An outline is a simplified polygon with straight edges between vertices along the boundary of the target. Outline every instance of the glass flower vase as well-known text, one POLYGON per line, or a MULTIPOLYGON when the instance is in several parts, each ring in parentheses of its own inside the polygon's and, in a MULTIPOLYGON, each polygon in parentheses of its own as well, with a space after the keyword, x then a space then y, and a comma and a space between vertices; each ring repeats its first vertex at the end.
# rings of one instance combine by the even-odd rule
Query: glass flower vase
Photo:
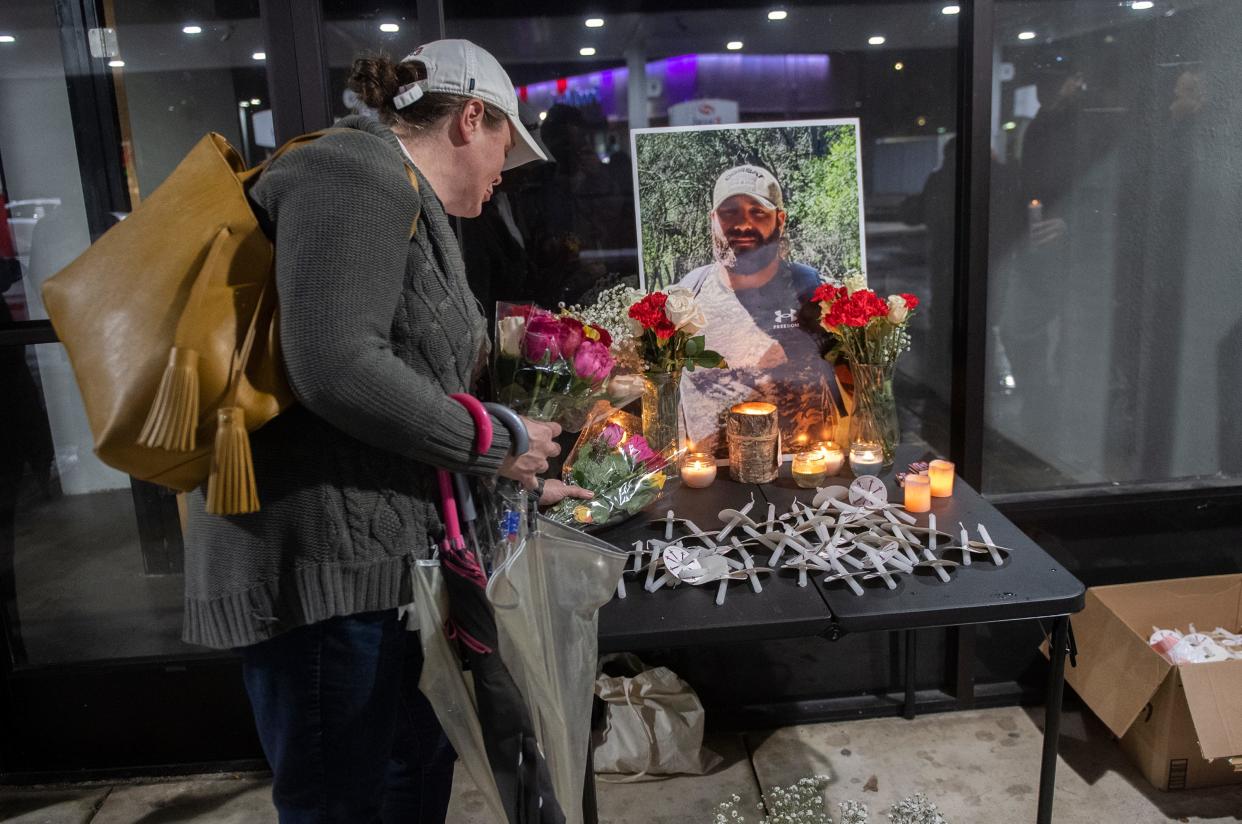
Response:
POLYGON ((648 444, 656 453, 667 454, 676 449, 678 442, 681 370, 666 371, 649 371, 644 374, 644 384, 641 402, 643 435, 648 444))
POLYGON ((865 443, 881 445, 883 452, 884 469, 892 465, 896 448, 900 440, 900 432, 893 389, 895 363, 879 364, 855 363, 851 361, 849 365, 853 375, 854 387, 854 407, 849 424, 849 439, 851 444, 865 443))

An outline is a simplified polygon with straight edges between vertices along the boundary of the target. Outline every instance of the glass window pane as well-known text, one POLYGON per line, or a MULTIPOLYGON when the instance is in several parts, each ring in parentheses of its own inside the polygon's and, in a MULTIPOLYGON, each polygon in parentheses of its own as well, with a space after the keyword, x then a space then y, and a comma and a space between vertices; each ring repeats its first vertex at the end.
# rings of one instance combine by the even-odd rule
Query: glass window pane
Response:
MULTIPOLYGON (((66 35, 54 4, 43 0, 14 0, 5 4, 0 41, 0 172, 8 226, 0 234, 0 286, 5 294, 0 323, 45 318, 39 287, 158 186, 189 149, 209 131, 220 132, 255 163, 271 145, 265 60, 257 0, 215 4, 121 0, 100 5, 106 27, 116 33, 91 45, 66 35), (90 77, 67 76, 66 65, 90 65, 90 77), (70 96, 70 88, 95 92, 70 96)), ((0 598, 17 663, 38 664, 202 652, 179 641, 182 603, 181 545, 175 496, 106 467, 94 456, 90 429, 66 354, 58 344, 0 347, 0 384, 7 390, 0 414, 0 598)))
MULTIPOLYGON (((768 17, 773 5, 675 2, 663 13, 610 12, 609 4, 575 5, 564 13, 524 16, 495 4, 445 0, 446 34, 480 43, 505 66, 556 164, 510 172, 480 219, 462 221, 463 246, 475 291, 486 305, 498 300, 534 300, 546 306, 589 300, 600 288, 620 282, 637 283, 639 273, 629 129, 711 122, 777 122, 859 117, 865 213, 865 262, 870 285, 882 294, 912 292, 924 301, 912 325, 913 350, 899 358, 897 396, 906 437, 924 439, 935 452, 947 452, 955 182, 952 157, 956 110, 957 17, 943 13, 944 3, 867 4, 863 2, 789 8, 781 20, 768 17)), ((694 180, 685 184, 710 189, 710 181, 694 180)))
POLYGON ((397 60, 415 50, 421 41, 414 4, 378 4, 364 0, 323 0, 324 28, 324 45, 330 73, 329 81, 331 110, 335 119, 353 113, 363 113, 366 108, 347 87, 349 72, 355 57, 367 53, 384 53, 397 60))
POLYGON ((180 642, 183 578, 181 574, 147 574, 135 503, 137 496, 129 477, 104 465, 95 456, 82 402, 63 346, 51 345, 0 348, 0 378, 11 391, 3 405, 0 453, 0 597, 16 663, 34 665, 202 652, 180 642))
POLYGON ((1242 302, 1234 298, 1242 241, 1236 222, 1242 202, 1242 151, 1237 140, 1242 64, 1236 46, 1242 32, 1236 4, 1222 0, 1184 4, 999 2, 996 15, 997 73, 992 198, 985 490, 996 493, 1196 478, 1227 479, 1242 473, 1238 352, 1242 352, 1242 302))
POLYGON ((113 70, 131 200, 135 203, 155 189, 184 156, 208 131, 219 132, 241 150, 248 163, 259 162, 274 143, 266 70, 266 54, 260 22, 258 0, 205 5, 194 1, 120 0, 104 5, 109 12, 108 24, 116 29, 121 67, 113 70))

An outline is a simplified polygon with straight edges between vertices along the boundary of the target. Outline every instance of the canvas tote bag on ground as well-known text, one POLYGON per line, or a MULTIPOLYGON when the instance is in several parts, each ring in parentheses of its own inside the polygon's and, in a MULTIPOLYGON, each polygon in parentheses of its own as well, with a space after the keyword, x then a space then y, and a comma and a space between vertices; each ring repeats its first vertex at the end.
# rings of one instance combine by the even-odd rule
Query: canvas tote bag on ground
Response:
POLYGON ((635 655, 625 653, 602 657, 601 672, 596 681, 596 696, 607 704, 604 730, 594 733, 594 766, 597 773, 622 773, 634 778, 652 775, 688 774, 703 775, 721 763, 721 758, 703 747, 705 711, 698 697, 688 684, 666 667, 647 668, 635 655))

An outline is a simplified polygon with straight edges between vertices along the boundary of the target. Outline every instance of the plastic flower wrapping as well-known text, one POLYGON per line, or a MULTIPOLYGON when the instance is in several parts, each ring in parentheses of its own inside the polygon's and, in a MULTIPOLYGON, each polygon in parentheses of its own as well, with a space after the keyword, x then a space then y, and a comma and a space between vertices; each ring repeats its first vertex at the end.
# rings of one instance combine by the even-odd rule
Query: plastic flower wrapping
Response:
POLYGON ((670 473, 670 467, 680 453, 662 454, 654 451, 640 433, 638 421, 631 415, 616 413, 600 420, 583 432, 565 464, 562 474, 564 482, 591 490, 596 496, 590 500, 566 499, 552 508, 546 515, 558 522, 582 528, 607 526, 624 520, 648 507, 660 497, 670 473))
POLYGON ((494 381, 499 401, 532 419, 557 422, 567 431, 575 432, 581 430, 594 407, 601 401, 616 402, 628 401, 638 396, 642 388, 622 381, 612 381, 615 363, 611 350, 612 337, 607 329, 567 314, 556 314, 536 306, 500 303, 497 307, 497 342, 493 364, 494 381))

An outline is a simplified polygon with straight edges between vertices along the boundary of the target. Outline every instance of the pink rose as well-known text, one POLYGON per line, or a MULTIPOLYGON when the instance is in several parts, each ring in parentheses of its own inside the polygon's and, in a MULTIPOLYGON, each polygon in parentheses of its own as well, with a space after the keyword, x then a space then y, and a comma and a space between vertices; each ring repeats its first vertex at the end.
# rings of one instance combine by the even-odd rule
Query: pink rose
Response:
POLYGON ((555 361, 561 357, 562 326, 559 320, 549 313, 532 314, 528 319, 522 345, 522 353, 529 361, 537 363, 555 361))
POLYGON ((587 339, 580 340, 576 352, 573 357, 573 367, 576 375, 581 378, 589 380, 593 383, 600 383, 610 375, 614 365, 613 359, 607 347, 601 343, 587 339))
POLYGON ((622 442, 625 436, 623 428, 619 425, 615 423, 610 423, 604 427, 599 436, 599 440, 609 448, 613 448, 622 442))
POLYGON ((650 469, 658 468, 663 462, 661 456, 655 452, 641 435, 633 435, 627 443, 628 451, 634 460, 650 469))

